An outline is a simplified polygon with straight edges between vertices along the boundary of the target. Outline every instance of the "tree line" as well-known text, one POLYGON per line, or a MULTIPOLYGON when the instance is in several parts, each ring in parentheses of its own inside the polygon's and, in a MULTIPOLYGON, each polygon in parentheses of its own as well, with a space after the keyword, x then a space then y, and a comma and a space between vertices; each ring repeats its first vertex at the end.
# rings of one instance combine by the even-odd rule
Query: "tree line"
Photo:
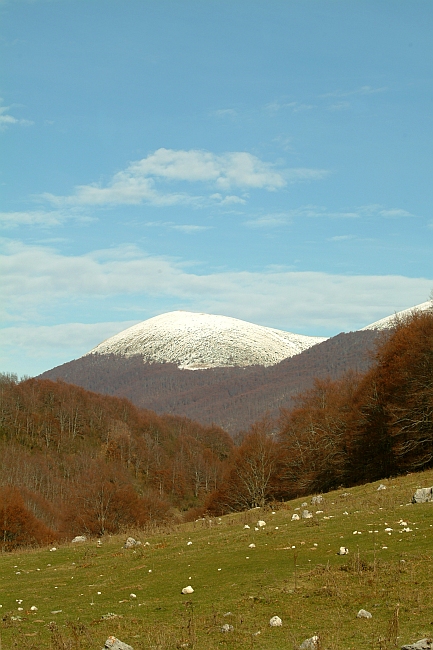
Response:
POLYGON ((23 545, 41 543, 78 534, 101 535, 152 522, 195 517, 202 514, 216 515, 263 505, 267 503, 425 469, 433 465, 433 309, 395 320, 393 328, 380 337, 370 369, 364 373, 349 373, 336 380, 317 380, 313 388, 299 395, 294 408, 282 411, 277 421, 265 416, 234 440, 219 427, 201 425, 186 418, 155 413, 134 407, 128 400, 96 394, 63 382, 31 379, 20 381, 8 375, 0 380, 0 532, 3 551, 23 545))

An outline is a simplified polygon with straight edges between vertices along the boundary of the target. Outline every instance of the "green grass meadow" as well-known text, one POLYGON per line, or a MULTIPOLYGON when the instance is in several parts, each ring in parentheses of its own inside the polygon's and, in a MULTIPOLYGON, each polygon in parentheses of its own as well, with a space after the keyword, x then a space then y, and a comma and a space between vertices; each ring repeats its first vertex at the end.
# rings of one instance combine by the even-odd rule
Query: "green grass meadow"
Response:
POLYGON ((57 550, 40 549, 0 554, 0 626, 1 650, 22 649, 100 650, 109 635, 114 635, 137 650, 186 648, 207 649, 222 648, 293 649, 313 635, 319 635, 321 648, 332 650, 389 649, 433 635, 433 503, 409 505, 414 489, 433 485, 433 470, 385 481, 386 490, 377 491, 378 483, 327 493, 323 505, 311 507, 311 498, 298 499, 263 510, 256 509, 215 519, 144 531, 127 531, 124 535, 104 538, 99 548, 95 539, 81 544, 58 545, 57 550), (309 511, 323 510, 309 519, 292 522, 291 515, 307 501, 309 511), (129 534, 143 542, 141 547, 125 550, 122 545, 129 534), (282 619, 282 627, 271 628, 268 620, 276 614, 282 619), (361 607, 372 613, 372 619, 359 619, 355 616, 361 607), (190 584, 195 593, 182 596, 181 589, 190 584), (347 546, 349 555, 337 556, 340 546, 347 546), (255 532, 255 525, 261 518, 267 525, 255 532), (220 630, 227 623, 235 628, 226 634, 220 630))

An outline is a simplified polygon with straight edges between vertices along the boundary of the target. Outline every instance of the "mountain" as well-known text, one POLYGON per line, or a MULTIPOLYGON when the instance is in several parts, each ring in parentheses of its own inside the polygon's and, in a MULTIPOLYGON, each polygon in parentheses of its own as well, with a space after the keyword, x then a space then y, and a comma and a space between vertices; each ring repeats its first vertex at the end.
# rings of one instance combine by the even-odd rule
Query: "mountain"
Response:
POLYGON ((133 326, 106 340, 90 351, 87 355, 118 355, 125 357, 141 356, 145 363, 174 363, 178 368, 191 370, 228 367, 244 367, 253 365, 270 366, 295 355, 327 339, 320 337, 305 336, 257 325, 233 318, 217 315, 176 311, 160 315, 133 326))
MULTIPOLYGON (((107 340, 80 358, 43 373, 40 377, 54 380, 59 379, 97 392, 129 398, 137 406, 154 410, 158 413, 168 413, 186 416, 207 425, 215 423, 233 434, 247 427, 266 413, 276 417, 281 407, 290 408, 296 395, 312 386, 315 378, 337 378, 346 371, 365 372, 372 363, 371 353, 377 340, 393 323, 395 315, 374 323, 357 332, 341 333, 327 340, 314 337, 306 337, 261 327, 226 317, 184 312, 172 312, 141 323, 107 340), (270 366, 271 359, 283 353, 287 356, 270 366), (256 341, 256 349, 251 341, 256 341)), ((418 307, 426 310, 432 303, 424 303, 418 307)))

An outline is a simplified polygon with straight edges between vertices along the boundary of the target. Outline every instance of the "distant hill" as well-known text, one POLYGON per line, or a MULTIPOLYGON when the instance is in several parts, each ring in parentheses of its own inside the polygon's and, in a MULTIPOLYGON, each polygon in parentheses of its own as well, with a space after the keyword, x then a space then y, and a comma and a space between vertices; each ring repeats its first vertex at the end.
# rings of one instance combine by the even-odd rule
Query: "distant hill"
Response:
POLYGON ((294 396, 312 385, 315 377, 335 379, 348 370, 363 372, 371 365, 370 352, 379 333, 372 330, 362 332, 342 333, 277 364, 269 367, 259 366, 219 368, 192 371, 178 368, 174 363, 145 363, 140 355, 125 357, 114 354, 90 354, 43 373, 40 377, 53 380, 59 379, 99 393, 127 397, 137 406, 151 409, 161 414, 168 413, 187 416, 204 424, 215 423, 232 433, 245 428, 268 412, 272 415, 277 415, 280 407, 290 407, 294 396))

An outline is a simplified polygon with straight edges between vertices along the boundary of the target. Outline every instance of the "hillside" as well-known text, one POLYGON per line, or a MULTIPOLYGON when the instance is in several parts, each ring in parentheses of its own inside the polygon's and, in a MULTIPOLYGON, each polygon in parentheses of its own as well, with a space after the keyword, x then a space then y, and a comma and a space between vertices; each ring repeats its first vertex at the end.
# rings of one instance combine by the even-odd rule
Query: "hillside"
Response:
POLYGON ((311 347, 299 354, 270 367, 256 366, 241 368, 215 368, 197 371, 182 370, 172 363, 144 363, 140 355, 128 357, 112 354, 90 354, 43 373, 40 377, 55 380, 60 379, 100 393, 126 397, 139 407, 151 409, 159 413, 169 413, 185 416, 207 425, 215 423, 231 433, 247 428, 266 412, 276 417, 280 407, 289 408, 295 395, 312 386, 314 379, 328 377, 334 379, 349 370, 364 372, 371 364, 370 353, 380 332, 372 331, 343 333, 311 347))
POLYGON ((275 504, 273 509, 256 509, 215 519, 200 519, 194 523, 142 530, 126 530, 122 536, 105 536, 98 544, 93 538, 81 544, 65 544, 3 556, 0 570, 2 611, 0 633, 4 648, 90 650, 101 648, 109 635, 114 635, 137 650, 189 648, 217 649, 256 648, 267 650, 298 647, 304 640, 319 635, 322 650, 388 650, 431 636, 433 604, 432 581, 433 503, 410 505, 415 488, 433 485, 433 470, 426 472, 397 478, 371 484, 330 492, 319 507, 311 505, 311 497, 275 504), (122 547, 129 533, 142 542, 142 546, 127 550, 122 547), (293 515, 306 508, 314 514, 310 519, 292 520, 293 515), (269 620, 276 615, 282 619, 282 627, 270 627, 269 620), (356 618, 360 608, 372 613, 372 619, 356 618), (180 589, 190 584, 195 592, 185 596, 180 589), (348 548, 348 556, 336 554, 341 546, 348 548), (232 626, 229 632, 222 632, 223 625, 232 626), (264 521, 266 525, 258 528, 257 521, 264 521))

